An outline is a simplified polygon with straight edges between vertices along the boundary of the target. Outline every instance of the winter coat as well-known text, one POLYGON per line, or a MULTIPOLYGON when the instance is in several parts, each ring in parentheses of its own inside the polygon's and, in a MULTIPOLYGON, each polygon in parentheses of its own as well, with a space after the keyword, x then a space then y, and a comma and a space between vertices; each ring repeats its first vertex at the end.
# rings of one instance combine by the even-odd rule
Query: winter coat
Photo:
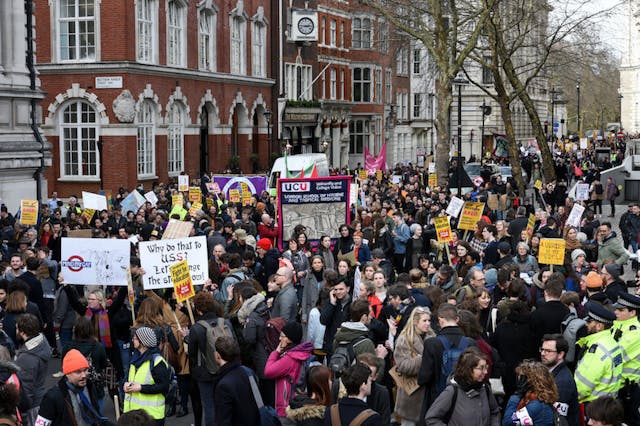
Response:
MULTIPOLYGON (((363 411, 369 409, 367 403, 357 398, 347 397, 342 399, 338 402, 338 406, 340 418, 340 425, 348 425, 363 411)), ((380 426, 384 425, 381 415, 376 413, 363 422, 361 426, 380 426)), ((325 411, 325 426, 332 426, 331 415, 331 407, 327 407, 325 411)))
POLYGON ((303 323, 308 321, 309 312, 316 306, 319 296, 320 290, 324 284, 323 281, 318 282, 314 274, 310 273, 301 280, 303 287, 301 314, 301 319, 303 323))
MULTIPOLYGON (((527 404, 524 408, 533 422, 531 424, 538 426, 554 426, 554 408, 550 405, 536 399, 534 399, 527 404)), ((511 426, 520 424, 512 420, 512 417, 517 410, 517 407, 521 399, 517 394, 510 397, 510 398, 506 407, 502 421, 502 426, 511 426)))
MULTIPOLYGON (((91 364, 97 373, 104 374, 107 364, 107 358, 106 351, 103 345, 96 341, 82 341, 72 340, 63 347, 61 357, 62 358, 72 349, 76 349, 88 359, 91 358, 91 364)), ((97 390, 97 395, 100 400, 105 396, 103 387, 99 387, 97 390)))
POLYGON ((286 417, 286 408, 289 404, 295 390, 292 385, 297 383, 302 368, 302 364, 310 357, 313 350, 313 345, 309 342, 304 342, 279 354, 275 349, 269 356, 264 371, 265 378, 275 380, 276 410, 279 417, 286 417))
MULTIPOLYGON (((208 312, 201 317, 191 326, 188 338, 188 352, 189 366, 192 378, 199 382, 213 382, 213 376, 207 370, 204 364, 204 358, 206 351, 207 344, 206 339, 206 330, 204 326, 197 323, 198 320, 203 320, 210 324, 216 325, 218 316, 213 312, 208 312), (202 365, 198 363, 198 353, 201 354, 202 365)), ((226 325, 233 333, 233 327, 229 320, 225 320, 226 325)))
POLYGON ((520 273, 527 273, 531 278, 535 273, 539 272, 539 266, 537 261, 535 257, 529 254, 527 254, 523 260, 520 256, 513 256, 513 262, 519 267, 520 273))
POLYGON ((361 322, 344 322, 336 332, 333 344, 333 352, 341 342, 351 342, 362 337, 368 338, 354 346, 354 351, 356 356, 365 353, 370 353, 375 354, 375 347, 373 341, 369 337, 369 330, 366 325, 361 322))
MULTIPOLYGON (((44 396, 38 415, 38 419, 35 424, 48 424, 47 421, 51 421, 50 426, 65 426, 77 424, 70 393, 67 383, 66 377, 62 377, 57 384, 48 390, 44 396)), ((90 401, 97 412, 99 408, 95 385, 88 380, 86 388, 88 392, 90 401)))
POLYGON ((558 300, 552 300, 544 303, 531 314, 531 331, 535 342, 541 342, 542 338, 544 334, 562 333, 561 324, 570 312, 568 307, 558 300))
POLYGON ((617 302, 619 294, 627 292, 627 288, 625 283, 619 278, 609 284, 605 286, 604 292, 609 300, 613 303, 617 302))
POLYGON ((326 327, 320 323, 320 310, 316 307, 310 311, 308 319, 307 328, 307 340, 313 344, 314 348, 321 350, 323 346, 324 335, 326 330, 326 327))
POLYGON ((308 258, 304 252, 300 250, 295 252, 290 251, 292 250, 288 250, 283 253, 282 257, 286 259, 290 260, 293 266, 296 279, 296 283, 300 283, 301 279, 307 276, 310 268, 310 266, 308 258), (305 273, 301 276, 297 275, 301 272, 305 273))
POLYGON ((67 294, 64 290, 64 286, 60 286, 56 292, 56 296, 54 302, 54 310, 52 315, 53 325, 62 329, 72 329, 77 315, 70 305, 67 294))
POLYGON ((325 406, 317 403, 318 402, 305 395, 297 395, 291 400, 289 405, 286 410, 287 418, 295 423, 296 426, 323 426, 324 422, 325 406))
POLYGON ((295 288, 293 287, 293 283, 289 283, 280 289, 280 290, 274 299, 273 305, 271 311, 271 318, 282 317, 286 322, 295 321, 296 319, 298 309, 297 304, 298 300, 295 288))
MULTIPOLYGON (((371 386, 371 393, 367 396, 366 405, 381 416, 382 420, 381 425, 390 425, 391 415, 390 398, 388 389, 384 386, 374 381, 371 386)), ((331 389, 333 401, 340 401, 347 397, 347 392, 342 381, 338 379, 333 381, 331 389)))
POLYGON ((499 426, 500 422, 499 420, 500 408, 487 384, 482 383, 480 388, 470 388, 466 390, 460 385, 455 383, 453 380, 436 399, 427 412, 425 422, 427 426, 499 426), (454 393, 456 393, 455 407, 452 412, 449 420, 445 418, 450 409, 453 401, 454 393))
POLYGON ((260 424, 260 416, 257 404, 254 398, 248 375, 244 370, 239 361, 233 361, 227 363, 220 367, 215 377, 214 386, 214 398, 213 398, 216 426, 255 425, 260 424))
POLYGON ((244 302, 238 313, 238 318, 240 322, 244 327, 242 332, 245 344, 251 348, 252 359, 254 368, 259 378, 264 378, 264 369, 267 360, 268 354, 264 345, 264 326, 269 317, 269 311, 265 301, 265 297, 259 293, 244 302))
POLYGON ((600 270, 607 260, 612 260, 619 265, 624 265, 628 261, 629 257, 621 242, 617 239, 617 235, 615 231, 612 231, 611 234, 598 244, 598 252, 597 265, 600 270))
MULTIPOLYGON (((423 343, 423 338, 420 336, 415 336, 414 345, 414 350, 411 349, 408 341, 404 335, 400 335, 396 341, 393 355, 395 360, 397 371, 404 376, 417 378, 422 361, 423 343)), ((397 393, 395 407, 395 414, 403 419, 418 423, 420 415, 420 411, 426 388, 422 386, 409 396, 402 387, 397 387, 397 393)))
POLYGON ((320 317, 320 323, 326 327, 323 343, 323 350, 327 353, 332 353, 334 337, 340 325, 344 322, 349 320, 351 299, 348 295, 346 298, 341 301, 336 301, 336 305, 329 302, 323 306, 320 317))
POLYGON ((45 384, 48 363, 51 358, 51 348, 42 333, 30 339, 17 351, 15 363, 22 369, 18 375, 25 390, 28 397, 32 402, 32 407, 39 407, 46 389, 45 384))
POLYGON ((0 383, 11 383, 19 385, 20 390, 19 392, 20 396, 17 408, 21 412, 27 412, 31 407, 31 402, 25 390, 24 386, 22 386, 18 374, 21 368, 13 362, 9 361, 0 361, 0 383))
POLYGON ((569 425, 580 425, 580 417, 577 387, 572 373, 564 362, 560 364, 553 368, 552 372, 557 386, 559 394, 558 403, 560 404, 558 408, 559 413, 567 418, 569 425))

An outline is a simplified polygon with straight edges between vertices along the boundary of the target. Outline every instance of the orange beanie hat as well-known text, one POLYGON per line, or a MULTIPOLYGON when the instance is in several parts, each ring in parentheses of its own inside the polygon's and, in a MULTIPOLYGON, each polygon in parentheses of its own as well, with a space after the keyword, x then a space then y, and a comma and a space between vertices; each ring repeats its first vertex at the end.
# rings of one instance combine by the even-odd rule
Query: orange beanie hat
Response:
POLYGON ((87 360, 82 353, 75 349, 71 349, 65 356, 62 363, 63 371, 65 375, 82 369, 89 368, 89 364, 87 360))

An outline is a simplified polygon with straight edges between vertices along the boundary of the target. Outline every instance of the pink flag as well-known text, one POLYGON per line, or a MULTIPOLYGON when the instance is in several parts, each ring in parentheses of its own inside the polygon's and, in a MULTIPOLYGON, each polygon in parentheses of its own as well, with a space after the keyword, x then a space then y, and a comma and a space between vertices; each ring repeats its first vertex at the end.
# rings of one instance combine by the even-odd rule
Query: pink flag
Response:
POLYGON ((380 152, 377 156, 373 156, 367 148, 368 147, 364 147, 364 167, 368 174, 375 174, 377 170, 387 171, 386 156, 386 141, 382 146, 380 152))

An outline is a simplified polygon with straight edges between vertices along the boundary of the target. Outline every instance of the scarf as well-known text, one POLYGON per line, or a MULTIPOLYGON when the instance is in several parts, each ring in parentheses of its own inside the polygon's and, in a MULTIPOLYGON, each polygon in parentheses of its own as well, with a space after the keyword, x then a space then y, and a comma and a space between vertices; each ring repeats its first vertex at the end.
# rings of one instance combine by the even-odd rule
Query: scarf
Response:
POLYGON ((85 315, 86 318, 93 319, 93 315, 97 316, 98 322, 98 329, 100 341, 105 347, 107 349, 111 348, 112 344, 110 332, 110 327, 108 315, 107 311, 101 306, 94 310, 90 308, 87 308, 85 315))
POLYGON ((101 424, 102 421, 106 420, 92 404, 85 393, 86 388, 78 388, 67 380, 66 384, 71 396, 76 398, 84 422, 89 425, 96 425, 101 424))
POLYGON ((528 392, 520 401, 517 407, 517 410, 521 410, 523 408, 530 402, 538 398, 535 392, 528 392))
MULTIPOLYGON (((130 364, 134 366, 138 370, 142 364, 146 361, 152 359, 155 354, 160 354, 158 348, 149 348, 142 353, 136 350, 132 354, 130 364)), ((153 364, 150 368, 153 369, 153 364)))

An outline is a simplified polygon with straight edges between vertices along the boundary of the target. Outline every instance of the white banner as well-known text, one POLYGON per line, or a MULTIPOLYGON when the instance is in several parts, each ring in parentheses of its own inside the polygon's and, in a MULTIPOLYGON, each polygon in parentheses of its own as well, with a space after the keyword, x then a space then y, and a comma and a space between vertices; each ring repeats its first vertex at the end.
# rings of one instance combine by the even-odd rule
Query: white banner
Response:
POLYGON ((128 240, 110 239, 76 238, 65 238, 61 241, 61 270, 65 283, 71 284, 94 285, 92 284, 127 286, 126 271, 130 264, 130 244, 128 240))
POLYGON ((143 276, 144 290, 173 287, 169 267, 187 258, 193 285, 202 285, 208 278, 208 261, 206 236, 198 236, 198 237, 140 242, 139 247, 141 265, 145 272, 143 276))
POLYGON ((107 200, 105 196, 88 192, 82 191, 82 201, 85 208, 93 209, 99 211, 107 209, 107 200))
POLYGON ((585 207, 575 203, 567 219, 566 224, 574 227, 579 228, 581 223, 581 219, 583 214, 585 210, 585 207))
POLYGON ((463 200, 454 196, 453 196, 445 212, 452 217, 457 218, 459 215, 462 208, 464 204, 463 200))
POLYGON ((589 199, 589 184, 577 184, 576 189, 576 200, 580 200, 584 201, 589 199))

